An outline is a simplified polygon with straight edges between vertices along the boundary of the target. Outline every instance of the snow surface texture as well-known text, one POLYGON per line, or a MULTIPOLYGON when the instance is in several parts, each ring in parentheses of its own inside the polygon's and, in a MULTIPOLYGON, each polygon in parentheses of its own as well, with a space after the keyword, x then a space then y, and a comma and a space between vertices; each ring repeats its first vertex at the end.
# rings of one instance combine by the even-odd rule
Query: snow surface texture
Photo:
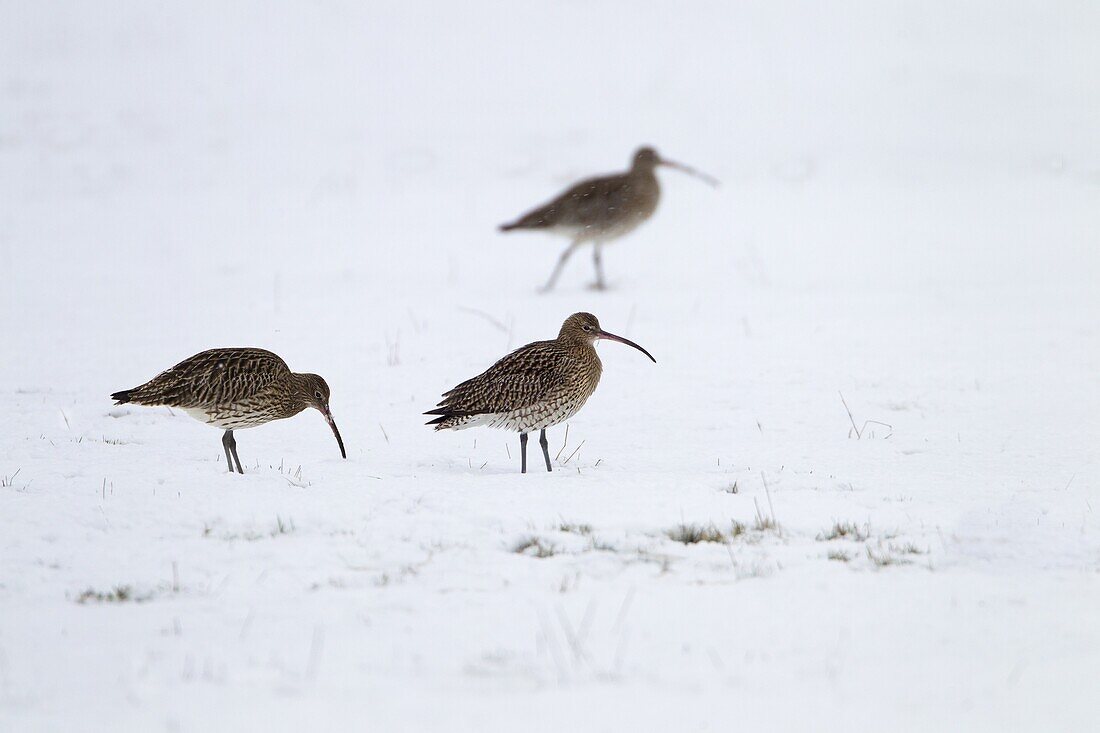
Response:
POLYGON ((190 4, 21 2, 0 5, 0 480, 0 731, 418 730, 887 730, 1096 731, 1100 664, 1100 8, 1094 3, 1032 4, 928 2, 496 3, 351 2, 190 4), (484 430, 435 434, 421 423, 440 393, 524 342, 554 336, 564 316, 582 309, 653 351, 658 365, 620 344, 601 344, 605 375, 593 399, 569 424, 550 431, 556 472, 519 475, 516 436, 484 430), (328 380, 350 457, 345 462, 317 412, 237 434, 246 476, 227 474, 219 433, 169 410, 111 406, 108 397, 207 347, 261 345, 328 380), (674 171, 661 171, 664 198, 653 220, 604 252, 612 291, 592 293, 590 254, 578 252, 554 295, 536 295, 565 242, 542 234, 499 235, 494 229, 581 176, 622 169, 641 142, 721 178, 717 191, 674 171))

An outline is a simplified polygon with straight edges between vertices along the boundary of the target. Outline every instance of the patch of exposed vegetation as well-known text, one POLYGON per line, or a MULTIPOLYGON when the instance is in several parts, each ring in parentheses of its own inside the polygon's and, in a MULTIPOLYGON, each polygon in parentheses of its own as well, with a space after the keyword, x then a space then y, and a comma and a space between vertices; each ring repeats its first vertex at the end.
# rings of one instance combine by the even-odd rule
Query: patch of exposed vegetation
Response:
POLYGON ((141 603, 152 599, 152 594, 137 595, 129 585, 119 585, 106 592, 90 588, 86 589, 77 596, 76 602, 80 604, 97 603, 123 603, 130 602, 141 603))
POLYGON ((378 587, 385 587, 394 584, 403 582, 409 578, 419 575, 419 567, 411 564, 400 566, 396 571, 390 572, 384 572, 374 579, 374 585, 378 587))
POLYGON ((848 562, 851 560, 851 556, 846 552, 839 550, 831 550, 827 556, 829 560, 843 562, 848 562))
POLYGON ((540 537, 532 536, 521 539, 513 548, 513 552, 537 558, 546 558, 551 557, 556 554, 556 548, 552 545, 543 541, 540 537))
POLYGON ((584 536, 589 536, 593 531, 592 525, 585 523, 578 523, 563 521, 558 525, 557 529, 562 532, 577 534, 584 536))
POLYGON ((275 527, 271 531, 269 535, 273 537, 281 535, 289 534, 295 531, 295 527, 292 520, 286 523, 277 514, 275 527))
POLYGON ((888 552, 882 553, 875 553, 870 547, 866 547, 866 552, 869 559, 876 568, 888 567, 889 566, 911 564, 910 560, 893 555, 888 552))
POLYGON ((865 541, 869 536, 869 526, 865 525, 861 527, 851 522, 834 522, 832 527, 816 536, 817 541, 830 541, 842 539, 860 542, 865 541))
POLYGON ((767 497, 768 501, 769 511, 769 515, 764 515, 760 508, 759 503, 754 496, 755 518, 753 526, 755 531, 760 532, 773 531, 781 535, 780 527, 775 515, 774 508, 771 502, 770 492, 767 482, 762 472, 761 476, 767 497))
POLYGON ((655 553, 649 551, 643 548, 639 548, 636 555, 637 560, 644 563, 656 564, 662 574, 668 573, 671 569, 673 558, 667 555, 655 553))
POLYGON ((755 519, 753 525, 753 529, 758 532, 775 531, 779 527, 773 517, 758 514, 755 519))
MULTIPOLYGON (((275 523, 270 530, 263 532, 252 530, 236 533, 228 533, 215 536, 219 539, 226 541, 240 540, 253 541, 293 534, 297 529, 292 519, 284 520, 277 514, 275 523)), ((204 538, 214 537, 214 527, 208 523, 204 525, 202 534, 204 538)))
POLYGON ((903 545, 896 545, 891 543, 888 547, 889 547, 890 552, 897 554, 918 555, 925 554, 926 551, 919 548, 912 542, 908 542, 903 545))
POLYGON ((708 525, 688 524, 682 523, 664 533, 672 540, 683 544, 712 543, 722 543, 727 541, 727 536, 713 524, 708 525))
POLYGON ((289 485, 299 488, 307 488, 311 486, 311 482, 304 479, 302 475, 302 466, 298 465, 294 470, 281 459, 277 469, 289 485))
POLYGON ((618 552, 618 548, 612 544, 599 540, 598 538, 592 537, 589 542, 588 551, 605 552, 618 552))

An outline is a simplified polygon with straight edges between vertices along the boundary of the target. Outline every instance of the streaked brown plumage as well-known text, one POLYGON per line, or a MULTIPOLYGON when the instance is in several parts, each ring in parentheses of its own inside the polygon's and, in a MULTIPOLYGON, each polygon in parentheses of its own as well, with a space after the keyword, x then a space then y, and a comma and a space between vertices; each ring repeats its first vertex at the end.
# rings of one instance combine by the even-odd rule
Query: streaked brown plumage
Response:
POLYGON ((654 168, 663 165, 679 169, 717 185, 717 181, 682 164, 662 158, 651 147, 642 147, 635 152, 631 169, 624 173, 595 177, 579 182, 552 200, 525 214, 515 221, 499 228, 505 232, 520 229, 546 230, 568 237, 573 241, 562 254, 544 290, 552 289, 566 262, 576 248, 590 241, 594 246, 594 261, 597 278, 594 287, 602 290, 605 286, 602 265, 601 249, 603 245, 632 231, 652 215, 660 199, 660 189, 654 168))
POLYGON ((224 430, 223 443, 230 472, 242 472, 232 431, 262 425, 270 421, 292 417, 310 406, 317 409, 325 416, 338 442, 342 456, 346 458, 344 445, 329 408, 330 388, 319 375, 293 373, 279 356, 267 350, 255 348, 222 348, 204 351, 183 361, 137 387, 111 394, 117 404, 131 403, 149 406, 163 405, 180 409, 196 419, 224 430))
POLYGON ((445 393, 437 408, 424 414, 440 416, 428 422, 438 430, 488 426, 520 433, 522 472, 526 472, 527 433, 538 430, 547 470, 551 470, 545 429, 568 419, 578 412, 595 390, 602 372, 602 365, 594 347, 595 340, 603 339, 614 340, 638 349, 655 362, 650 353, 634 342, 602 330, 596 317, 588 313, 576 313, 567 318, 555 340, 534 342, 518 349, 501 359, 483 373, 462 383, 445 393))

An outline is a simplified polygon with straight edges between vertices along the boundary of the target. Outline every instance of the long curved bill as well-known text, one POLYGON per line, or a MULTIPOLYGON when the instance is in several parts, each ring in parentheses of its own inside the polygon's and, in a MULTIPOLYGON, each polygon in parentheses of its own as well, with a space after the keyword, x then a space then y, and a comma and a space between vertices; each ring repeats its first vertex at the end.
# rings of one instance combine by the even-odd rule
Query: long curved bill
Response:
POLYGON ((699 171, 681 163, 664 158, 660 158, 660 163, 664 165, 684 172, 701 180, 714 187, 721 185, 717 179, 705 173, 699 171))
POLYGON ((330 410, 326 408, 323 414, 331 429, 338 443, 342 458, 346 459, 346 454, 345 447, 338 429, 330 410))
POLYGON ((597 333, 598 338, 615 341, 632 347, 640 351, 648 357, 652 361, 656 363, 655 358, 645 349, 636 343, 625 338, 602 330, 597 333))

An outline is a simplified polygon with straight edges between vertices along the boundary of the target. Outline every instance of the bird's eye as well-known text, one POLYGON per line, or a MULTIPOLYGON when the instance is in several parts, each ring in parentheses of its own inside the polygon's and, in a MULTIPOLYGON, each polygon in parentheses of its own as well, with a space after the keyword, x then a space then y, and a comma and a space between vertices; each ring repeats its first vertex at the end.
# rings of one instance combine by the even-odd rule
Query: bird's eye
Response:
POLYGON ((322 395, 320 391, 319 390, 315 392, 315 397, 318 399, 322 399, 322 395))
POLYGON ((589 332, 593 329, 592 328, 590 325, 584 325, 582 328, 583 331, 589 332))

